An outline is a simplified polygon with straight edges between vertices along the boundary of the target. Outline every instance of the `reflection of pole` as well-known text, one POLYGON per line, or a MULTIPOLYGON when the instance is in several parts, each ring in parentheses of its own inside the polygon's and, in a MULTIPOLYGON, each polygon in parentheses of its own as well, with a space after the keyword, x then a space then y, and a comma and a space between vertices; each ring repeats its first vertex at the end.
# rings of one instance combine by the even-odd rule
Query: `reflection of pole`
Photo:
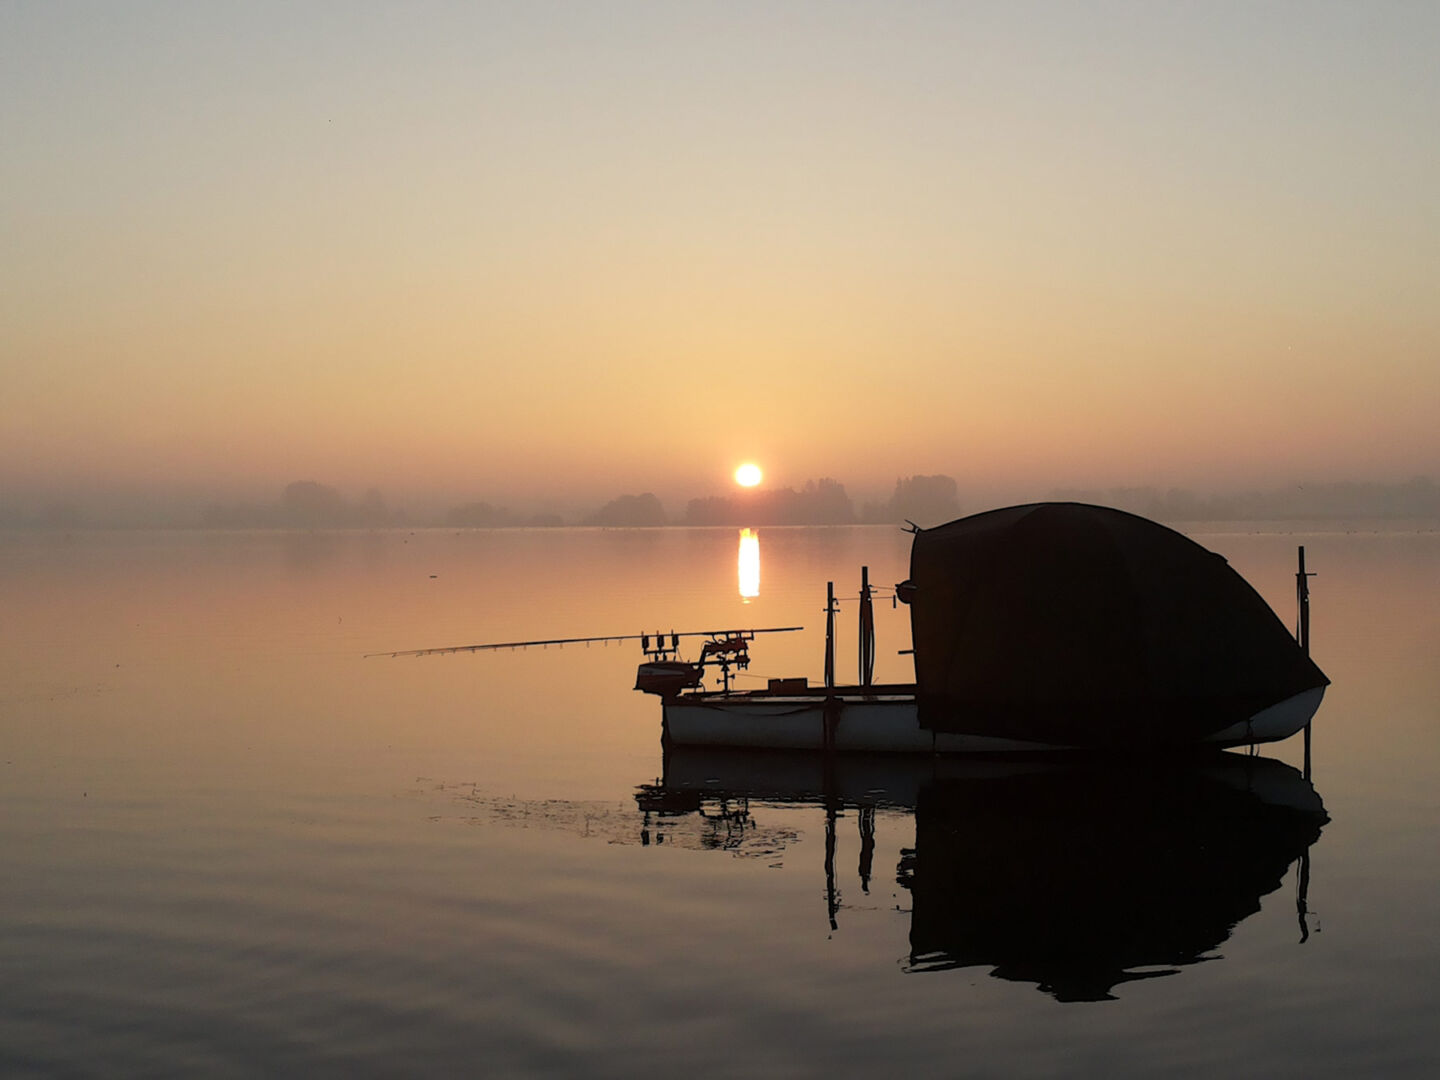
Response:
POLYGON ((834 729, 838 719, 838 704, 833 697, 827 697, 824 713, 825 733, 825 748, 823 757, 822 785, 826 815, 825 867, 827 900, 830 929, 834 931, 839 928, 836 916, 840 902, 835 876, 836 832, 836 820, 844 804, 838 794, 833 747, 834 729))
POLYGON ((1297 894, 1297 911, 1301 933, 1300 944, 1305 943, 1309 938, 1308 917, 1308 907, 1307 902, 1310 871, 1310 854, 1308 848, 1300 857, 1297 894))
POLYGON ((859 873, 863 892, 868 895, 868 887, 872 869, 875 844, 875 805, 864 805, 859 808, 858 815, 861 842, 859 864, 859 873))
MULTIPOLYGON (((1308 583, 1308 574, 1305 567, 1305 548, 1301 544, 1298 549, 1298 568, 1296 576, 1298 617, 1297 642, 1306 658, 1310 655, 1310 603, 1308 583)), ((1311 779, 1311 722, 1307 721, 1304 730, 1304 744, 1303 775, 1307 781, 1311 779)))
POLYGON ((824 683, 827 688, 834 687, 834 616, 835 612, 834 587, 833 582, 827 582, 826 637, 824 668, 824 683))
POLYGON ((827 902, 830 929, 834 931, 838 929, 836 914, 840 905, 835 880, 836 822, 837 814, 836 801, 832 798, 827 801, 826 820, 825 863, 827 902))

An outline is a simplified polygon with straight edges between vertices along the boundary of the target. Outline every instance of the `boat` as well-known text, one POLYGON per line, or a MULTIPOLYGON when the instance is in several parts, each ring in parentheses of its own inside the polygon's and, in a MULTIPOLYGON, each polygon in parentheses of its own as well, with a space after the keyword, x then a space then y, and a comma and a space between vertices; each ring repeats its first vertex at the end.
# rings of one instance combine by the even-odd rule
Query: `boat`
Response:
POLYGON ((748 667, 756 635, 798 631, 800 627, 711 630, 478 644, 386 653, 407 656, 585 643, 639 640, 643 656, 634 689, 660 697, 665 745, 877 754, 998 754, 1093 750, 1149 754, 1270 743, 1307 731, 1329 682, 1308 652, 1308 579, 1302 546, 1297 581, 1300 627, 1294 638, 1264 600, 1222 557, 1166 526, 1117 509, 1081 503, 1043 502, 992 510, 914 533, 909 579, 895 585, 895 599, 910 606, 914 682, 875 684, 874 595, 866 567, 861 570, 859 672, 855 684, 838 684, 834 672, 834 586, 828 586, 824 683, 812 687, 806 677, 770 679, 764 690, 735 690, 733 674, 748 667), (681 659, 681 643, 703 638, 698 660, 681 659), (706 688, 704 678, 718 672, 719 687, 706 688))
MULTIPOLYGON (((1111 740, 1021 738, 966 731, 944 731, 922 725, 914 684, 831 686, 781 693, 769 689, 733 692, 700 689, 662 699, 663 737, 673 745, 857 753, 1006 753, 1098 749, 1111 740)), ((1303 731, 1323 699, 1323 687, 1303 691, 1245 719, 1193 739, 1194 744, 1218 748, 1277 742, 1303 731)))
POLYGON ((1221 557, 1172 529, 1124 511, 1081 503, 1035 503, 977 514, 933 529, 915 529, 910 578, 896 586, 897 597, 910 606, 916 682, 873 685, 872 588, 862 570, 860 680, 853 685, 836 685, 833 674, 833 584, 827 604, 826 682, 812 688, 804 678, 773 679, 764 690, 733 691, 728 669, 748 664, 747 639, 712 641, 689 671, 691 682, 636 686, 662 697, 663 739, 674 745, 875 753, 995 753, 1112 750, 1155 752, 1276 742, 1307 729, 1330 681, 1308 656, 1308 577, 1302 565, 1297 578, 1306 642, 1297 642, 1257 592, 1221 557), (700 672, 713 661, 723 668, 720 689, 699 686, 700 672))

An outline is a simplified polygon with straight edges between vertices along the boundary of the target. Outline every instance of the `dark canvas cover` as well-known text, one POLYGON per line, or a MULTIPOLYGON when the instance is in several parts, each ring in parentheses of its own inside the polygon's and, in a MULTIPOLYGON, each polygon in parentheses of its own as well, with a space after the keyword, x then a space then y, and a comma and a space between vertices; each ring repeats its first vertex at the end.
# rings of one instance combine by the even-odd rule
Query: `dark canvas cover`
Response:
POLYGON ((931 729, 1098 746, 1183 745, 1245 719, 1261 709, 1328 681, 1261 597, 1224 559, 1172 529, 1120 510, 1078 503, 1036 503, 990 511, 916 533, 911 558, 911 615, 920 721, 931 729))

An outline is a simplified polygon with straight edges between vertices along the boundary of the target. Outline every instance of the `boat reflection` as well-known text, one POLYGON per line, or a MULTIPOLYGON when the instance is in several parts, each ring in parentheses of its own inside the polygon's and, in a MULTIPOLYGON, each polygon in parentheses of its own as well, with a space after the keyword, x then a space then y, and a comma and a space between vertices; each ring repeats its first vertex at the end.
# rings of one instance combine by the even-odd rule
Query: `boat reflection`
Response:
POLYGON ((854 809, 860 830, 859 877, 867 892, 875 858, 875 813, 888 808, 914 814, 914 844, 897 852, 896 881, 912 895, 908 971, 915 973, 984 966, 997 978, 1032 983, 1061 1002, 1105 1000, 1122 984, 1176 973, 1184 966, 1212 959, 1238 923, 1259 910, 1261 898, 1277 890, 1296 860, 1301 941, 1305 939, 1309 852, 1328 818, 1314 789, 1295 768, 1268 758, 1224 752, 1173 761, 1106 759, 1067 761, 849 758, 787 753, 710 752, 670 748, 663 779, 636 792, 648 834, 665 815, 708 814, 717 847, 744 844, 751 802, 809 804, 826 810, 825 874, 831 927, 841 911, 835 865, 837 819, 854 809))

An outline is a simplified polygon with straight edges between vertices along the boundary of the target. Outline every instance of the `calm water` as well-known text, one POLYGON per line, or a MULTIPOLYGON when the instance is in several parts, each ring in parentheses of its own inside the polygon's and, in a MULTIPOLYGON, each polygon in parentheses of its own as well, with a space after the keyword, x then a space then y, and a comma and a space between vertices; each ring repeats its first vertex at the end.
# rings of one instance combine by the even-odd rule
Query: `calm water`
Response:
MULTIPOLYGON (((734 530, 0 535, 0 858, 0 1075, 634 1075, 663 1070, 689 1075, 1344 1074, 1435 1075, 1440 1058, 1432 1023, 1440 1004, 1440 728, 1440 535, 1432 531, 1297 530, 1197 532, 1292 620, 1295 545, 1305 543, 1314 578, 1313 652, 1334 683, 1315 725, 1314 786, 1331 818, 1316 837, 1281 812, 1152 776, 1108 774, 1104 798, 1077 812, 1074 779, 969 775, 936 783, 930 766, 847 767, 842 777, 793 760, 661 755, 657 701, 629 691, 639 650, 615 645, 414 659, 364 658, 366 652, 478 641, 742 625, 806 625, 808 631, 761 640, 750 675, 821 675, 824 582, 853 597, 862 563, 881 584, 905 578, 909 537, 887 528, 762 530, 759 596, 741 599, 734 530), (636 787, 663 777, 668 795, 637 803, 636 787)), ((906 612, 880 607, 878 680, 908 677, 906 612)), ((1297 739, 1250 768, 1287 778, 1302 749, 1297 739)), ((854 671, 854 606, 841 618, 840 671, 854 671)))

